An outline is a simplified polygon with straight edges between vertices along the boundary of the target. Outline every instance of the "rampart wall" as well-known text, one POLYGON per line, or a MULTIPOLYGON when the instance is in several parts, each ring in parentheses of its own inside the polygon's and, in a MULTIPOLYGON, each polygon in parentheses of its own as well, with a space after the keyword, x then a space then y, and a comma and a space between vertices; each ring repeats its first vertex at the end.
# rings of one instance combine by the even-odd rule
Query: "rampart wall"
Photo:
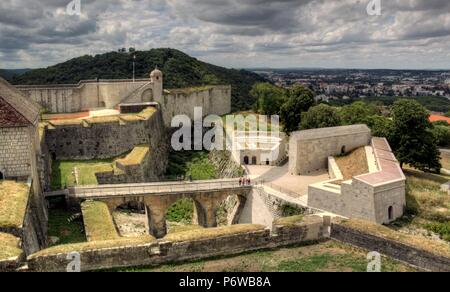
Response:
POLYGON ((95 80, 81 81, 77 84, 60 85, 16 86, 24 95, 41 105, 47 111, 53 113, 68 113, 79 112, 94 108, 113 108, 124 98, 147 83, 150 83, 150 79, 141 79, 134 82, 131 80, 99 80, 98 82, 95 80))
MULTIPOLYGON (((325 238, 323 219, 319 217, 311 217, 300 223, 287 226, 275 226, 273 233, 263 227, 253 227, 249 230, 238 231, 232 234, 225 233, 212 238, 208 237, 191 240, 161 240, 139 245, 118 246, 100 249, 93 248, 79 251, 81 258, 81 269, 85 271, 123 267, 142 266, 154 266, 169 263, 203 259, 219 256, 232 255, 254 250, 279 247, 316 241, 325 238)), ((28 260, 30 271, 65 271, 68 264, 67 254, 55 252, 47 253, 44 251, 31 256, 28 260)))
POLYGON ((157 149, 161 147, 161 143, 165 143, 165 130, 162 119, 161 112, 151 109, 154 111, 131 116, 126 115, 107 118, 92 119, 55 122, 48 122, 46 133, 45 140, 53 159, 60 160, 78 160, 107 159, 113 157, 117 157, 132 150, 136 145, 148 145, 153 149, 157 149))
MULTIPOLYGON (((448 257, 427 251, 420 248, 411 246, 412 243, 406 244, 395 240, 389 239, 380 235, 376 235, 368 231, 364 231, 349 227, 336 221, 332 225, 331 238, 336 240, 362 248, 363 248, 369 251, 374 251, 428 271, 441 272, 450 272, 450 257, 448 257)), ((450 252, 450 248, 446 249, 450 252)))
POLYGON ((231 86, 226 86, 222 85, 166 90, 162 93, 162 85, 159 83, 155 83, 149 79, 141 79, 134 82, 131 80, 114 80, 82 81, 74 85, 53 85, 31 86, 16 86, 24 95, 41 105, 48 113, 70 113, 86 111, 91 109, 100 108, 114 109, 121 103, 158 102, 161 106, 165 126, 169 128, 173 117, 177 115, 186 115, 193 119, 194 117, 194 107, 201 107, 203 111, 203 117, 212 114, 221 115, 228 114, 231 110, 231 86))
POLYGON ((187 115, 192 121, 194 118, 194 108, 198 107, 202 108, 202 115, 205 116, 214 114, 220 116, 227 114, 231 112, 231 86, 207 86, 199 88, 187 89, 166 90, 161 100, 154 100, 161 104, 164 122, 167 127, 169 128, 173 117, 177 115, 187 115))

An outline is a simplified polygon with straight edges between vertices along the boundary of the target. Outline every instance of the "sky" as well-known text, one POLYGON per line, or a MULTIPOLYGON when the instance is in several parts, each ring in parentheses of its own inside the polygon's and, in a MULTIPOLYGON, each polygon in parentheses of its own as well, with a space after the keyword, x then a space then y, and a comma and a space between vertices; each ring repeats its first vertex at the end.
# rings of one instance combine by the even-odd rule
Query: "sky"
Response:
POLYGON ((138 50, 165 47, 178 49, 201 60, 229 68, 263 67, 284 68, 288 67, 425 69, 450 69, 450 0, 217 0, 80 0, 80 14, 70 0, 0 0, 0 68, 33 68, 44 67, 86 54, 93 55, 117 50, 122 47, 134 47, 138 50))

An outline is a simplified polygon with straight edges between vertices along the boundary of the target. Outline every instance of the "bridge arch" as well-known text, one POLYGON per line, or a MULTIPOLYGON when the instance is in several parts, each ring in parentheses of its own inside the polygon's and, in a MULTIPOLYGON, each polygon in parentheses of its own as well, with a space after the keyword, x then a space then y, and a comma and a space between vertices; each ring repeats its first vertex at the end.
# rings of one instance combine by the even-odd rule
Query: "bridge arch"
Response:
POLYGON ((167 235, 168 228, 167 227, 167 221, 168 213, 171 207, 178 202, 185 200, 191 201, 193 205, 192 207, 193 213, 192 219, 192 224, 199 225, 203 227, 207 227, 207 215, 203 205, 200 201, 198 201, 195 194, 171 194, 163 196, 156 196, 145 198, 145 203, 147 210, 149 233, 156 238, 161 238, 167 235))
POLYGON ((231 193, 226 198, 219 203, 219 205, 215 211, 215 215, 217 223, 217 226, 228 226, 238 224, 240 216, 246 201, 246 197, 231 193))
POLYGON ((132 237, 139 236, 148 235, 149 233, 148 223, 146 213, 146 207, 142 199, 137 200, 131 200, 123 204, 118 206, 113 210, 111 214, 117 229, 118 233, 123 237, 132 237))
POLYGON ((252 186, 239 184, 239 179, 230 179, 226 180, 218 180, 184 183, 159 183, 137 184, 115 185, 79 187, 69 190, 69 195, 68 202, 75 200, 79 202, 87 199, 105 202, 112 213, 120 206, 138 203, 144 206, 149 234, 157 238, 163 238, 167 233, 167 213, 170 207, 180 199, 191 199, 194 203, 193 207, 195 215, 194 222, 203 227, 208 228, 217 226, 217 211, 223 202, 230 196, 237 196, 227 216, 227 220, 228 224, 237 224, 248 195, 252 191, 252 186))

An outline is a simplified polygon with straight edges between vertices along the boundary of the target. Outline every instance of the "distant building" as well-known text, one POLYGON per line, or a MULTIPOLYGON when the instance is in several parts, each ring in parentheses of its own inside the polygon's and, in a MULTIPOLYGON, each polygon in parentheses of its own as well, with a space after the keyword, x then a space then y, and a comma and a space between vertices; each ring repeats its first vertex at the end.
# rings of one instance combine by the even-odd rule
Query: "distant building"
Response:
POLYGON ((431 122, 444 121, 450 124, 450 118, 446 117, 447 116, 437 115, 430 115, 429 119, 430 121, 431 122))
POLYGON ((241 165, 261 165, 276 166, 283 162, 287 157, 287 138, 284 133, 280 133, 280 135, 275 137, 271 136, 270 131, 268 133, 260 131, 253 132, 243 131, 234 131, 230 134, 232 142, 232 156, 237 163, 241 165))
POLYGON ((314 97, 315 101, 318 102, 322 101, 325 102, 329 102, 329 97, 327 95, 321 94, 322 95, 318 95, 314 97))

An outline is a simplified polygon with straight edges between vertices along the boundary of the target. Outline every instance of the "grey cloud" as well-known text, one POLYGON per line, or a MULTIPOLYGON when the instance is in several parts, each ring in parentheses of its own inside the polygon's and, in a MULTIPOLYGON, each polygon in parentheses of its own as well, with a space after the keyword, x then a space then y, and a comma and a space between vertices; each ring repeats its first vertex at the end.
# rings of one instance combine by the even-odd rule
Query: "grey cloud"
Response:
POLYGON ((436 62, 447 58, 450 45, 450 0, 382 0, 382 17, 369 17, 366 12, 366 5, 370 0, 202 0, 81 0, 83 17, 64 15, 64 9, 71 0, 1 0, 0 5, 0 67, 28 67, 48 65, 85 53, 98 53, 127 46, 135 46, 139 49, 147 49, 151 47, 173 47, 201 57, 205 60, 218 60, 219 65, 232 66, 243 64, 250 66, 264 66, 274 62, 281 65, 285 63, 291 65, 292 60, 303 62, 300 66, 313 62, 335 64, 339 60, 348 60, 349 56, 355 56, 354 62, 370 65, 371 55, 383 49, 382 58, 376 62, 388 65, 412 58, 424 63, 427 55, 436 62))

